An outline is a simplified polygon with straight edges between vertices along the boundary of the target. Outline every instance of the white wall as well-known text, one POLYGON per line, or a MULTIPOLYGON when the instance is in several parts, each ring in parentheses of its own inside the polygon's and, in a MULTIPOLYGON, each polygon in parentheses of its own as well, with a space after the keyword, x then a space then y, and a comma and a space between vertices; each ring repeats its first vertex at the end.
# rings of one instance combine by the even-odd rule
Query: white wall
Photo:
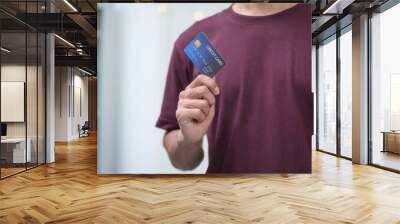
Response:
POLYGON ((55 83, 55 141, 67 141, 79 138, 78 128, 78 124, 83 125, 84 122, 88 120, 88 77, 75 68, 69 67, 56 67, 55 74, 56 72, 55 83), (82 108, 82 113, 79 113, 79 109, 76 105, 80 105, 78 101, 79 89, 81 97, 80 97, 82 108))
POLYGON ((68 141, 68 124, 67 120, 69 115, 68 108, 69 107, 68 98, 69 98, 68 91, 69 82, 70 84, 68 73, 68 67, 56 67, 55 70, 55 141, 68 141))
MULTIPOLYGON (((172 49, 173 43, 181 32, 192 24, 196 19, 216 13, 229 6, 229 4, 167 4, 138 3, 134 4, 98 4, 98 148, 98 173, 183 173, 172 166, 162 145, 163 131, 154 127, 159 114, 162 101, 167 69, 172 49)), ((205 159, 198 168, 188 173, 204 173, 208 165, 207 154, 207 147, 205 147, 205 159)))
POLYGON ((72 129, 71 130, 71 134, 72 138, 79 138, 79 133, 77 128, 78 124, 82 126, 86 120, 87 122, 88 120, 88 77, 86 76, 82 76, 82 73, 76 73, 77 70, 75 70, 74 80, 73 84, 75 93, 72 93, 76 95, 73 96, 74 102, 71 104, 74 104, 74 107, 72 109, 71 125, 72 129), (78 108, 81 107, 80 109, 78 108))

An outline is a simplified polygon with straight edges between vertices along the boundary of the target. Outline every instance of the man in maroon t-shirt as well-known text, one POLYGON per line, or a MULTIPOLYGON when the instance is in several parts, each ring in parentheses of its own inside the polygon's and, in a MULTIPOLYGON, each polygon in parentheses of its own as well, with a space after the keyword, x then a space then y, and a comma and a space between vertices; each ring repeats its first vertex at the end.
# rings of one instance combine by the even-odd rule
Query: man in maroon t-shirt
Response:
POLYGON ((172 163, 177 168, 183 170, 195 169, 203 158, 202 139, 207 134, 209 149, 209 166, 206 173, 311 173, 311 137, 313 130, 313 99, 311 91, 311 10, 308 4, 299 4, 237 3, 219 13, 196 23, 182 33, 175 43, 169 68, 161 113, 156 126, 166 130, 164 145, 172 163), (226 61, 226 65, 212 78, 199 73, 183 52, 183 48, 200 32, 204 32, 226 61))

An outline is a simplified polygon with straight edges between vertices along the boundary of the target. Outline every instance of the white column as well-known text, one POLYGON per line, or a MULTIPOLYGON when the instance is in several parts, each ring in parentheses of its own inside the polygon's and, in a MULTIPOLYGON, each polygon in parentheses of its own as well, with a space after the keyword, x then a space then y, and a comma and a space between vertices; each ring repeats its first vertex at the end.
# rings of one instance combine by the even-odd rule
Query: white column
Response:
MULTIPOLYGON (((54 34, 50 33, 46 35, 46 163, 50 163, 55 162, 55 146, 54 142, 55 128, 55 47, 54 34)), ((51 1, 46 1, 46 12, 54 12, 54 6, 51 1)))
POLYGON ((353 32, 352 39, 353 53, 352 57, 353 67, 352 94, 353 94, 352 107, 352 148, 353 146, 352 155, 352 159, 354 163, 363 164, 368 164, 368 38, 368 15, 363 15, 353 20, 352 28, 353 32))
POLYGON ((46 39, 46 45, 47 49, 46 56, 47 63, 46 80, 47 89, 46 94, 46 116, 47 114, 46 121, 46 163, 51 163, 55 161, 55 147, 54 143, 55 125, 55 74, 54 70, 55 64, 55 57, 54 50, 55 46, 54 41, 54 34, 47 34, 46 39))

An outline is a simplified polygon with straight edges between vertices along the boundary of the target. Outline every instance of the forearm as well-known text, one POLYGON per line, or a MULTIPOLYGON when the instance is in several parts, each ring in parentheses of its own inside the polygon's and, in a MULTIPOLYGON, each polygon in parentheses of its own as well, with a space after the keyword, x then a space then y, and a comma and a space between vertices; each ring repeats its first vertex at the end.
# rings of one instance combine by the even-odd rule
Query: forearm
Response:
POLYGON ((164 138, 164 145, 169 156, 170 160, 174 167, 183 170, 190 170, 195 168, 199 165, 202 160, 204 156, 202 146, 202 142, 200 141, 196 143, 190 143, 185 140, 180 130, 174 130, 167 133, 164 138))

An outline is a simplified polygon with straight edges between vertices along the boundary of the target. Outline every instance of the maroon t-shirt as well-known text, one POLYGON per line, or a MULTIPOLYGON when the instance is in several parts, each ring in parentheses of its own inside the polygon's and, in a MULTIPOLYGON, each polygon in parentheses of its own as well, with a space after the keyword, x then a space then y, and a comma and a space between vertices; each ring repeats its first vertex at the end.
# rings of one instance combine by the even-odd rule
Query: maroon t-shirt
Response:
POLYGON ((313 130, 313 98, 311 90, 311 9, 308 4, 300 4, 279 13, 267 16, 246 16, 235 13, 231 7, 217 14, 196 23, 182 33, 175 43, 169 67, 161 113, 156 126, 166 130, 180 129, 175 114, 177 107, 178 95, 199 73, 184 53, 183 49, 198 33, 204 32, 210 41, 217 49, 225 60, 226 64, 215 76, 220 89, 220 94, 216 98, 216 113, 213 121, 207 133, 209 148, 209 165, 207 173, 307 173, 311 172, 311 138, 313 130))

